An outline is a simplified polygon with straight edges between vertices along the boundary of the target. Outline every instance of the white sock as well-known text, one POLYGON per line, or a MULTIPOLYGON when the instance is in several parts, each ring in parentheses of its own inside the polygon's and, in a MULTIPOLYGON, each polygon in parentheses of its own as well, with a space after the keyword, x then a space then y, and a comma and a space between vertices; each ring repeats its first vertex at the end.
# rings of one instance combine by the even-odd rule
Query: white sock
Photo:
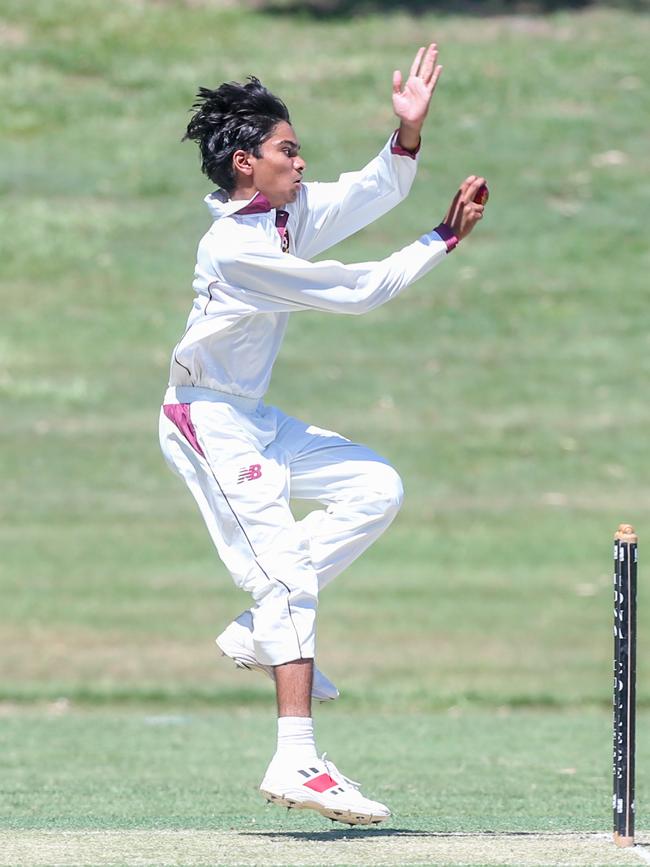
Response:
POLYGON ((278 725, 277 749, 273 761, 279 760, 284 763, 288 762, 300 764, 306 762, 310 762, 318 759, 314 736, 313 719, 301 717, 279 717, 278 725))

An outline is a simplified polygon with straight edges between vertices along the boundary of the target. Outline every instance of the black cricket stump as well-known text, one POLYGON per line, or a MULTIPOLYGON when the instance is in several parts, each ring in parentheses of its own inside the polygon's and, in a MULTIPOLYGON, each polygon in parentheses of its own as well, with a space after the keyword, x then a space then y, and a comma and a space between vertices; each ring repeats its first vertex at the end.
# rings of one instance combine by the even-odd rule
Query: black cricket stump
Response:
POLYGON ((634 845, 635 736, 636 646, 637 545, 638 538, 631 525, 621 524, 614 538, 614 678, 613 701, 613 820, 614 842, 621 847, 634 845))

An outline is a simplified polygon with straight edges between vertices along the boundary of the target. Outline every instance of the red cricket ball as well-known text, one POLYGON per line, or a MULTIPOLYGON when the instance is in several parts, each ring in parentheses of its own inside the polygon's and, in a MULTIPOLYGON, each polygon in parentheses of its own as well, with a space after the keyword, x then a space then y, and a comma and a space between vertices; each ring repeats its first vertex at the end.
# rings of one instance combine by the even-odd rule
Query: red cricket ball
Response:
POLYGON ((474 202, 482 205, 486 204, 489 198, 489 190, 487 184, 483 183, 478 190, 474 198, 474 202))

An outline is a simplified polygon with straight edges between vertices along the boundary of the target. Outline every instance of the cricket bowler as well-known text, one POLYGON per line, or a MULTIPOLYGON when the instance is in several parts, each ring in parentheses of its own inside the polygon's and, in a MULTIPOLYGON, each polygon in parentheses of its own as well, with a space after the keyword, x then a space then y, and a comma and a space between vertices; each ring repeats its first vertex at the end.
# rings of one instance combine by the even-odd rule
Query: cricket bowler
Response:
POLYGON ((184 480, 195 499, 219 555, 238 587, 250 594, 250 606, 218 635, 217 646, 240 667, 262 671, 274 680, 278 707, 277 748, 260 785, 261 794, 276 805, 317 810, 323 816, 352 825, 383 822, 391 815, 388 807, 365 796, 315 745, 311 701, 337 699, 338 689, 315 667, 317 602, 320 592, 387 529, 400 507, 404 493, 399 475, 383 457, 338 433, 290 416, 264 400, 290 314, 308 310, 332 314, 363 314, 393 299, 446 258, 484 216, 485 180, 472 174, 460 186, 441 223, 381 261, 350 264, 313 258, 387 213, 407 196, 416 174, 422 129, 441 70, 436 43, 418 51, 405 82, 397 70, 393 75, 392 105, 399 124, 377 156, 361 169, 343 174, 333 183, 305 181, 306 163, 286 105, 255 78, 199 90, 185 137, 198 143, 203 171, 217 189, 204 198, 213 222, 199 243, 193 284, 194 298, 185 331, 172 351, 169 381, 160 416, 160 442, 167 464, 184 480), (300 521, 291 515, 290 496, 313 501, 315 509, 300 521))

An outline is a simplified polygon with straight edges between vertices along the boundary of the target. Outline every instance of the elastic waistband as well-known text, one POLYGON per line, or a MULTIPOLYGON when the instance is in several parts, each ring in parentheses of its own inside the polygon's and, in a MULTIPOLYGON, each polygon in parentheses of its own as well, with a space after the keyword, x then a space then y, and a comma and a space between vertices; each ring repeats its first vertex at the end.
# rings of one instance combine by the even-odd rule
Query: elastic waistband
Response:
POLYGON ((251 412, 256 410, 261 403, 260 399, 227 393, 203 387, 196 387, 182 386, 180 387, 167 387, 164 398, 164 404, 185 404, 197 401, 226 402, 241 410, 251 412))

